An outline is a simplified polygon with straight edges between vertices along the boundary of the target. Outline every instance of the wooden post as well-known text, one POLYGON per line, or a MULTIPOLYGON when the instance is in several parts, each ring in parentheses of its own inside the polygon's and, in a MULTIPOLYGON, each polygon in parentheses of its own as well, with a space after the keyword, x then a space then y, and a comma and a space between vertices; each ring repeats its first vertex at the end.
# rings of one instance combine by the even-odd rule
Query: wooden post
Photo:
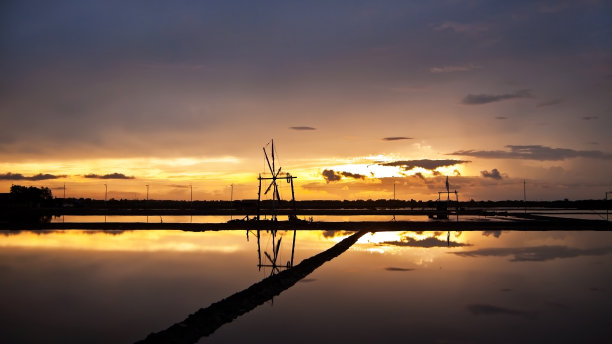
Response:
MULTIPOLYGON (((292 202, 294 213, 293 215, 296 219, 297 217, 297 209, 295 200, 294 189, 293 176, 289 176, 291 185, 292 198, 292 202)), ((293 263, 293 260, 292 261, 293 263)))
MULTIPOLYGON (((257 211, 257 219, 258 221, 260 220, 260 216, 261 204, 260 206, 261 200, 261 175, 260 173, 258 178, 259 182, 258 194, 257 211)), ((258 235, 258 241, 259 239, 259 234, 258 235)), ((259 233, 259 231, 257 232, 259 233)))

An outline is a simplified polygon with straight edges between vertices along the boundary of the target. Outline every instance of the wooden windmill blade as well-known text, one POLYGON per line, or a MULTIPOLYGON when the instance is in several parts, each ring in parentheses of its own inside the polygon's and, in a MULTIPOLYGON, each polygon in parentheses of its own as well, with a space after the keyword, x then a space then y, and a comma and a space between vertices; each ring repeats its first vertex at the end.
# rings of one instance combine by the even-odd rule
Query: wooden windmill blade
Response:
POLYGON ((276 180, 273 180, 268 187, 264 193, 264 195, 268 193, 272 187, 272 186, 276 184, 275 181, 276 180))
POLYGON ((269 168, 272 174, 273 174, 274 169, 273 168, 268 157, 267 153, 265 149, 265 147, 261 148, 263 149, 265 157, 266 160, 269 168))

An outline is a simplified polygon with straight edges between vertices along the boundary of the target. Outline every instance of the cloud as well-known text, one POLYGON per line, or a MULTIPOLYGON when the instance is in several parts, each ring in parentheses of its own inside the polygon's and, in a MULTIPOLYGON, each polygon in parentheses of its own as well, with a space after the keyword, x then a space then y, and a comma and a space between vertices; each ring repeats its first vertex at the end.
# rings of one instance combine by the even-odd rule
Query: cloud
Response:
POLYGON ((501 120, 505 120, 509 118, 508 117, 502 116, 496 116, 495 119, 501 120))
POLYGON ((356 179, 365 179, 365 175, 348 172, 337 172, 333 170, 329 170, 325 169, 322 173, 323 178, 325 179, 327 183, 341 180, 343 176, 344 177, 356 179))
POLYGON ((422 180, 426 180, 425 179, 424 175, 420 172, 418 172, 413 175, 416 177, 417 177, 422 180))
POLYGON ((565 100, 562 98, 556 98, 558 99, 553 99, 548 101, 542 102, 537 104, 536 107, 540 107, 551 106, 559 104, 563 102, 565 100))
POLYGON ((516 316, 529 319, 533 319, 537 316, 537 312, 533 311, 529 311, 519 310, 501 307, 492 305, 484 304, 473 304, 467 306, 468 310, 474 315, 505 315, 516 316))
POLYGON ((553 260, 559 258, 573 258, 583 256, 597 256, 612 253, 612 247, 608 247, 589 249, 585 249, 573 248, 565 246, 538 246, 534 247, 506 248, 487 248, 470 251, 458 252, 452 252, 457 255, 464 257, 500 257, 513 256, 509 261, 514 262, 537 261, 544 261, 553 260))
POLYGON ((501 180, 502 178, 502 177, 498 169, 495 168, 490 171, 490 172, 485 170, 481 171, 481 175, 486 178, 490 178, 498 180, 501 180))
POLYGON ((420 160, 404 160, 388 162, 379 162, 377 163, 383 166, 398 166, 407 171, 419 167, 429 170, 433 170, 440 167, 444 167, 451 166, 464 163, 468 163, 471 161, 462 160, 458 160, 448 159, 438 160, 422 159, 420 160))
POLYGON ((449 30, 453 31, 457 33, 464 33, 469 34, 485 32, 489 30, 487 26, 475 24, 470 24, 460 23, 448 21, 434 27, 434 30, 439 31, 444 31, 449 30))
POLYGON ((585 116, 581 118, 584 120, 593 120, 598 119, 598 116, 585 116))
POLYGON ((461 176, 460 170, 459 172, 456 168, 453 172, 453 175, 457 176, 461 176))
POLYGON ((340 172, 340 173, 343 177, 347 177, 357 179, 365 179, 366 176, 361 174, 352 173, 348 172, 340 172))
POLYGON ((530 90, 524 89, 526 90, 519 90, 513 93, 505 94, 469 94, 462 99, 462 104, 469 105, 479 105, 511 99, 522 98, 529 98, 533 97, 530 90))
POLYGON ((291 126, 293 127, 289 127, 289 129, 301 131, 309 131, 316 130, 316 128, 308 126, 291 126))
POLYGON ((482 68, 479 66, 477 66, 470 64, 471 65, 455 66, 431 67, 429 71, 432 73, 445 73, 460 72, 464 72, 479 68, 482 68))
POLYGON ((188 185, 174 184, 170 184, 172 185, 167 185, 170 187, 180 189, 188 189, 192 186, 188 185))
POLYGON ((327 169, 322 172, 323 179, 324 178, 328 184, 330 182, 338 181, 341 179, 341 175, 332 170, 327 170, 327 169))
POLYGON ((468 156, 489 159, 521 159, 547 161, 559 161, 571 158, 587 158, 607 160, 612 160, 612 154, 606 153, 599 151, 580 151, 564 148, 554 148, 538 145, 508 145, 504 147, 511 149, 508 151, 503 151, 499 150, 491 151, 463 150, 448 154, 453 155, 468 156))
POLYGON ((541 3, 539 8, 539 12, 542 13, 546 13, 548 14, 553 13, 557 13, 562 12, 570 8, 570 1, 560 1, 558 2, 549 2, 541 3))
POLYGON ((62 178, 66 178, 68 176, 66 175, 59 175, 45 174, 41 173, 31 176, 28 177, 18 173, 13 173, 9 172, 4 174, 0 174, 0 180, 19 180, 36 181, 56 179, 62 178))
POLYGON ((90 174, 84 175, 85 178, 98 179, 135 179, 135 177, 133 176, 126 176, 125 174, 119 173, 112 173, 110 174, 101 175, 95 174, 90 174))
POLYGON ((408 137, 399 136, 397 137, 386 137, 381 140, 386 141, 391 141, 406 140, 410 140, 414 138, 408 137))

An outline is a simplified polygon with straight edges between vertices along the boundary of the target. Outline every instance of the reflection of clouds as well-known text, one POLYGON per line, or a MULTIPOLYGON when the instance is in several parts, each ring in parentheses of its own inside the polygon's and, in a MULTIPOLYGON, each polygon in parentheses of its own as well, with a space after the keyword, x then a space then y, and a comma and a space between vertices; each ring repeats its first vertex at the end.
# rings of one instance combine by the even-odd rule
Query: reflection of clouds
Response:
POLYGON ((465 257, 471 257, 492 256, 497 257, 514 256, 509 260, 513 262, 522 261, 543 261, 552 260, 558 258, 572 258, 582 256, 597 256, 612 253, 612 247, 585 249, 573 248, 565 246, 538 246, 536 247, 508 248, 489 248, 460 252, 453 252, 454 254, 465 257))
MULTIPOLYGON (((66 233, 62 230, 2 230, 1 233, 6 236, 13 235, 18 235, 22 233, 26 233, 28 232, 40 235, 43 234, 49 234, 66 233)), ((94 234, 103 233, 107 234, 116 235, 122 234, 130 231, 122 230, 88 230, 86 231, 82 231, 82 233, 89 234, 94 234)))
POLYGON ((502 232, 501 230, 496 230, 492 231, 483 231, 483 235, 485 236, 489 236, 491 235, 495 237, 495 238, 499 238, 501 236, 502 232))
POLYGON ((322 231, 322 233, 323 237, 327 238, 331 238, 347 236, 352 234, 355 232, 353 231, 333 230, 324 230, 326 231, 322 231))
POLYGON ((308 283, 317 281, 317 279, 311 278, 306 278, 299 281, 301 283, 308 283))
POLYGON ((474 315, 504 315, 515 316, 524 318, 528 319, 532 319, 537 316, 537 312, 533 311, 529 311, 513 309, 502 307, 486 304, 473 304, 467 306, 468 310, 474 315))
POLYGON ((390 267, 386 267, 385 270, 387 271, 402 272, 406 272, 416 270, 412 268, 390 267))
POLYGON ((182 232, 169 230, 135 231, 97 230, 98 231, 85 230, 44 231, 27 230, 19 232, 14 231, 0 241, 0 247, 29 247, 67 249, 86 249, 92 251, 166 251, 193 252, 197 251, 234 252, 244 248, 241 246, 244 236, 242 231, 238 231, 222 233, 215 232, 197 233, 182 232))
POLYGON ((453 241, 449 241, 441 240, 435 237, 430 237, 423 239, 416 239, 409 237, 405 236, 399 241, 388 241, 382 242, 378 245, 402 246, 409 247, 420 247, 424 248, 443 247, 455 247, 470 246, 470 244, 462 243, 453 241))
POLYGON ((567 309, 571 308, 569 306, 562 303, 549 301, 543 303, 550 308, 559 309, 567 309))

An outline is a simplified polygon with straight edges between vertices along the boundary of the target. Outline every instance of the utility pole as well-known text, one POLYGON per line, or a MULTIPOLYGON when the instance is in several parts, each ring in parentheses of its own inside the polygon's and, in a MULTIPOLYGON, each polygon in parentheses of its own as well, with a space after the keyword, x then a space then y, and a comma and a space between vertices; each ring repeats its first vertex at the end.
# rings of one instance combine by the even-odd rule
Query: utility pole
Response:
POLYGON ((148 202, 149 198, 149 186, 147 183, 146 187, 147 191, 146 192, 146 199, 148 202))
POLYGON ((523 182, 524 204, 524 212, 526 215, 526 182, 525 178, 523 182))
POLYGON ((107 201, 107 184, 104 184, 105 188, 105 195, 104 200, 106 204, 107 201))
POLYGON ((190 206, 192 209, 193 203, 193 188, 192 184, 188 185, 190 186, 190 206))
POLYGON ((63 196, 65 202, 66 196, 66 185, 64 182, 63 189, 63 196))
POLYGON ((610 191, 605 193, 605 197, 606 213, 606 221, 609 221, 609 213, 608 198, 608 194, 612 194, 612 191, 610 191))
POLYGON ((230 201, 230 220, 233 220, 233 203, 232 205, 233 199, 233 193, 234 185, 233 183, 229 186, 231 186, 230 201))

